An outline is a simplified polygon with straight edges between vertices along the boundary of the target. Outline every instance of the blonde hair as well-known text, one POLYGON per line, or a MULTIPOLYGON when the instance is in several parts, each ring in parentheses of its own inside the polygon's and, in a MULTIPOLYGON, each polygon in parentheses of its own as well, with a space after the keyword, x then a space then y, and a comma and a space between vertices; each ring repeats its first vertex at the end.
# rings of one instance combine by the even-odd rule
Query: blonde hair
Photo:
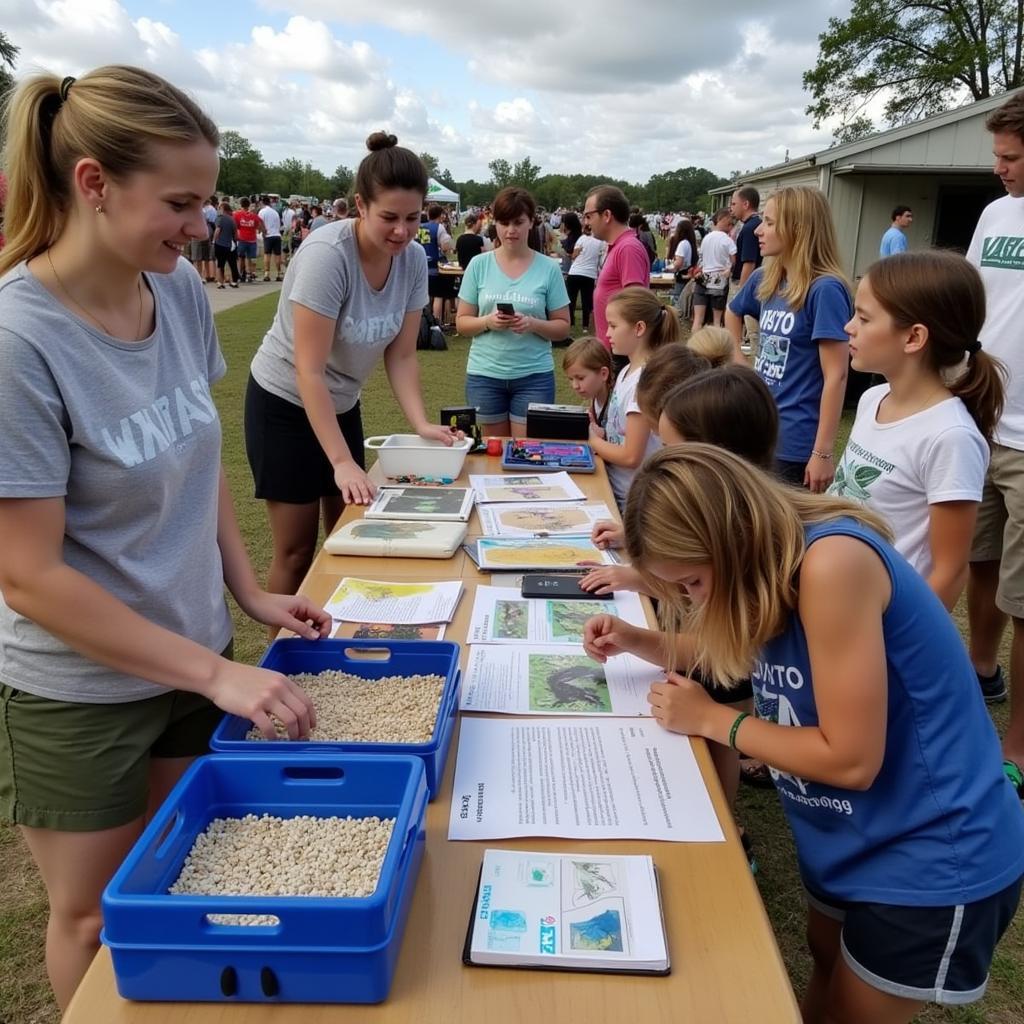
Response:
POLYGON ((722 327, 710 326, 704 326, 689 336, 685 344, 693 353, 702 356, 708 360, 712 368, 722 367, 732 362, 734 351, 732 337, 728 330, 722 327))
POLYGON ((652 352, 666 344, 678 341, 680 336, 680 329, 678 317, 673 309, 665 306, 651 289, 640 286, 630 286, 619 291, 610 297, 607 306, 617 306, 623 318, 630 324, 645 323, 646 331, 643 340, 647 349, 652 352))
POLYGON ((828 200, 818 188, 793 185, 775 193, 766 201, 774 204, 775 229, 782 251, 774 260, 766 260, 757 296, 763 303, 778 291, 793 311, 803 308, 812 283, 820 276, 833 276, 851 291, 840 261, 836 230, 828 200))
POLYGON ((49 73, 26 78, 8 98, 5 114, 6 144, 2 160, 9 180, 5 218, 7 229, 5 248, 0 252, 0 273, 39 254, 56 241, 64 229, 72 205, 72 171, 78 159, 94 157, 114 179, 124 179, 136 172, 153 168, 153 144, 185 145, 203 140, 216 147, 220 139, 217 127, 187 95, 157 75, 136 67, 112 65, 95 69, 76 80, 59 78, 49 73))
POLYGON ((685 632, 693 636, 695 647, 694 669, 726 688, 749 676, 757 655, 767 641, 781 632, 798 599, 797 578, 805 550, 804 526, 848 516, 891 540, 891 532, 882 518, 859 504, 790 487, 732 453, 710 444, 689 443, 665 448, 651 456, 638 471, 630 487, 624 519, 626 545, 634 565, 661 602, 659 614, 666 637, 666 657, 671 664, 678 635, 685 632), (711 565, 714 576, 706 602, 695 606, 678 586, 650 574, 652 564, 711 565))

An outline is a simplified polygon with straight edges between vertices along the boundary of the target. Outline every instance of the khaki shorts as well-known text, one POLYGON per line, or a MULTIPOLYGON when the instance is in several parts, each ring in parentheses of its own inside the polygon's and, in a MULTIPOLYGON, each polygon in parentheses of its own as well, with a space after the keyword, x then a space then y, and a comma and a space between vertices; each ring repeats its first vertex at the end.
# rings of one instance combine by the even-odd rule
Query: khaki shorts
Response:
MULTIPOLYGON (((744 342, 750 345, 752 354, 756 355, 759 347, 759 322, 757 318, 752 316, 744 316, 744 342)), ((737 280, 731 280, 728 296, 729 303, 743 289, 737 280)))
MULTIPOLYGON (((126 825, 144 814, 147 806, 150 758, 195 757, 209 752, 209 739, 224 714, 206 698, 191 692, 176 690, 143 700, 113 704, 70 703, 36 696, 0 683, 0 817, 17 824, 68 832, 97 831, 126 825)), ((231 644, 223 654, 230 658, 231 644)))
POLYGON ((974 562, 999 561, 1000 565, 996 604, 1001 611, 1016 618, 1024 618, 1024 452, 994 443, 977 519, 970 560, 974 562))

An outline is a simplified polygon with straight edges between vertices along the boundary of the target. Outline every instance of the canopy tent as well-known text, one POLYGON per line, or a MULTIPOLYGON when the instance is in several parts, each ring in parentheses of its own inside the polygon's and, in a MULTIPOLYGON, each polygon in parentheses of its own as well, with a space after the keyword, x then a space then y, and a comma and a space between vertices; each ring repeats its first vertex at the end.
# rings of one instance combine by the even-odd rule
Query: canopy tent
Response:
POLYGON ((458 210, 460 203, 460 196, 432 178, 429 178, 426 198, 428 203, 443 203, 454 204, 458 210))

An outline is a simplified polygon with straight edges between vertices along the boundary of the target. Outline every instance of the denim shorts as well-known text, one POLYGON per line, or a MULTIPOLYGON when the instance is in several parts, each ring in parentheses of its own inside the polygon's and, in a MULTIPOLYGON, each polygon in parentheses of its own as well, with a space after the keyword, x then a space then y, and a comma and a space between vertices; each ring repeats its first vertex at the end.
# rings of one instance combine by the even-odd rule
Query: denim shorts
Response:
POLYGON ((507 419, 520 424, 526 423, 528 405, 533 402, 550 404, 555 400, 555 383, 554 370, 508 379, 466 373, 466 403, 477 408, 477 421, 482 424, 499 423, 507 419))
POLYGON ((255 259, 257 256, 257 242, 253 241, 237 241, 237 255, 241 258, 248 258, 255 259))

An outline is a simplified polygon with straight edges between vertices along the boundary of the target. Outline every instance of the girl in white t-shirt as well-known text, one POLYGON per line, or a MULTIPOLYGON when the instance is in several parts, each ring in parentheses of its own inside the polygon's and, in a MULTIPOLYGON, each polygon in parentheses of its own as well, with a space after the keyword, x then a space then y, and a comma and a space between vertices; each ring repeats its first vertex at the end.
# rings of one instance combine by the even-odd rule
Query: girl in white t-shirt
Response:
POLYGON ((606 312, 609 336, 614 354, 627 357, 630 362, 620 372, 609 402, 609 409, 605 428, 591 424, 591 443, 594 450, 605 462, 617 504, 622 510, 633 475, 646 456, 661 445, 636 403, 636 390, 645 361, 651 353, 664 345, 679 340, 679 323, 674 311, 665 307, 649 288, 632 286, 617 292, 608 302, 606 312))
POLYGON ((985 318, 985 293, 977 270, 960 256, 946 252, 904 253, 873 264, 857 289, 854 316, 845 327, 850 336, 851 365, 857 370, 881 374, 888 383, 866 390, 860 401, 857 416, 829 493, 862 501, 889 519, 895 535, 895 547, 923 576, 948 609, 954 606, 966 581, 972 536, 989 458, 989 442, 1003 405, 1005 372, 1000 362, 982 351, 977 339, 985 318))
POLYGON ((614 378, 611 352, 597 337, 585 335, 575 340, 566 351, 563 361, 563 369, 575 394, 589 401, 590 421, 603 429, 606 422, 614 378))

